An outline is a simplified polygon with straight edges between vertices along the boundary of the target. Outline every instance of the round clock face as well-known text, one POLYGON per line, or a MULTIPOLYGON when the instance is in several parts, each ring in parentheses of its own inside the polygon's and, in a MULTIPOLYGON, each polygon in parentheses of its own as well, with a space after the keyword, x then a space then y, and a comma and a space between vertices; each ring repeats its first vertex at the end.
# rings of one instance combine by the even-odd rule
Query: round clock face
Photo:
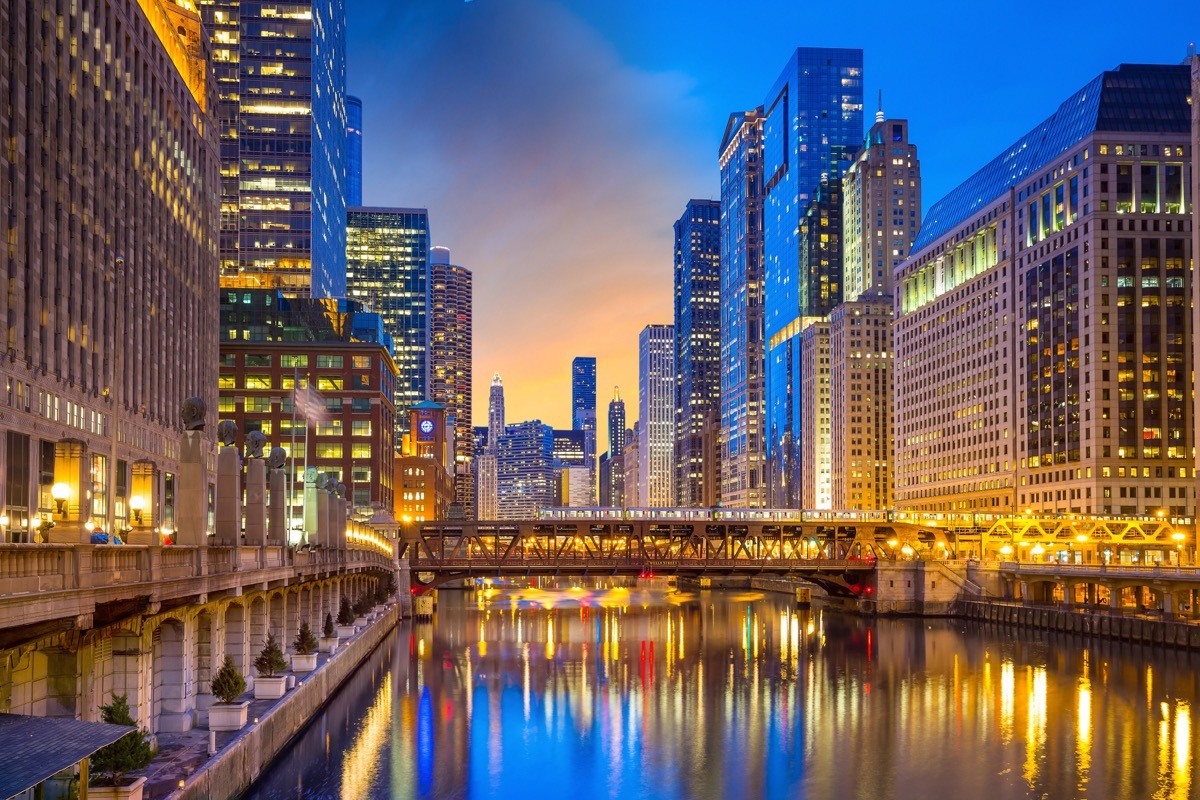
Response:
POLYGON ((434 428, 434 424, 432 420, 427 419, 421 421, 419 425, 421 432, 427 434, 432 433, 434 428))

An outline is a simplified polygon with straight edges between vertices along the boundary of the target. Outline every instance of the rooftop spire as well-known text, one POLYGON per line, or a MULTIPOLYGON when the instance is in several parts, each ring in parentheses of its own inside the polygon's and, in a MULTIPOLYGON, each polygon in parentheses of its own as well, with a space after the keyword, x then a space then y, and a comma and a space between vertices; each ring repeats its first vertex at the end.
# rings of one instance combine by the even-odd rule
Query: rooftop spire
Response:
POLYGON ((492 386, 502 386, 502 381, 499 372, 495 372, 492 381, 492 386))
POLYGON ((878 93, 878 105, 876 115, 876 123, 880 123, 884 122, 885 118, 882 103, 882 90, 880 89, 878 93))
POLYGON ((619 401, 620 400, 619 391, 619 386, 614 386, 614 396, 613 400, 615 401, 619 401))

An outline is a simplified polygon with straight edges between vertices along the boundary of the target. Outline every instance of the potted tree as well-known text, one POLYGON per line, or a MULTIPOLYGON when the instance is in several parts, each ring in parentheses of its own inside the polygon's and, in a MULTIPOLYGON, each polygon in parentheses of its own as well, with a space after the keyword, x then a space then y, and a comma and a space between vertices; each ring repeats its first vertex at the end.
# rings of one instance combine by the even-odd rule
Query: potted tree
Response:
POLYGON ((287 677, 279 674, 287 670, 288 663, 278 643, 272 633, 268 633, 266 642, 261 652, 255 659, 253 664, 258 674, 254 682, 254 693, 255 699, 279 699, 286 693, 287 683, 287 677))
POLYGON ((211 682, 212 694, 217 701, 209 709, 209 731, 237 731, 246 725, 249 701, 237 701, 246 690, 246 682, 239 669, 231 657, 227 654, 211 682))
POLYGON ((365 594, 353 603, 354 623, 357 628, 364 628, 368 621, 367 616, 371 609, 371 602, 365 594))
POLYGON ((317 660, 318 642, 306 620, 301 625, 296 638, 293 643, 293 653, 291 657, 291 666, 294 673, 306 673, 314 671, 317 666, 317 660))
MULTIPOLYGON (((156 752, 148 741, 146 732, 139 728, 95 752, 91 758, 91 767, 96 777, 89 788, 88 797, 109 800, 141 800, 146 780, 145 776, 127 781, 127 773, 146 767, 153 759, 156 752)), ((102 721, 109 724, 137 727, 131 716, 126 695, 114 695, 110 704, 100 706, 102 721)))
POLYGON ((337 618, 337 634, 339 638, 350 638, 356 633, 355 619, 351 604, 347 596, 343 595, 340 602, 337 618))
POLYGON ((338 638, 332 615, 328 613, 326 613, 323 629, 323 634, 320 640, 320 651, 330 654, 335 653, 338 645, 338 638))

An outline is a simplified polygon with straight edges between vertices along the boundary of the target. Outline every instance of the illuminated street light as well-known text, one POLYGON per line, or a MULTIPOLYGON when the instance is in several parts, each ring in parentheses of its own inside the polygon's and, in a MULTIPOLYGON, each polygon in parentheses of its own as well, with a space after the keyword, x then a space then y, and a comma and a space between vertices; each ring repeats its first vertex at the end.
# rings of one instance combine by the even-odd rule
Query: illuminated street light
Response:
POLYGON ((70 495, 70 487, 65 482, 58 482, 53 485, 51 489, 51 496, 55 502, 57 511, 61 516, 66 516, 66 501, 70 495))
POLYGON ((145 499, 139 495, 135 495, 129 499, 129 506, 133 513, 135 522, 140 525, 142 524, 143 512, 145 508, 145 499))

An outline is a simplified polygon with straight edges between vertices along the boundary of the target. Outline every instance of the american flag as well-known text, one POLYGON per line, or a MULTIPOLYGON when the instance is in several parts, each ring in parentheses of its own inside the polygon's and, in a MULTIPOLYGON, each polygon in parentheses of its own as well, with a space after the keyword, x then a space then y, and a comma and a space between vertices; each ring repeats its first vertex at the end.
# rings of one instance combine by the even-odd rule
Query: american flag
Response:
POLYGON ((318 425, 328 421, 329 415, 323 396, 309 385, 300 388, 297 381, 297 386, 294 390, 294 402, 297 415, 305 419, 309 425, 318 425))

